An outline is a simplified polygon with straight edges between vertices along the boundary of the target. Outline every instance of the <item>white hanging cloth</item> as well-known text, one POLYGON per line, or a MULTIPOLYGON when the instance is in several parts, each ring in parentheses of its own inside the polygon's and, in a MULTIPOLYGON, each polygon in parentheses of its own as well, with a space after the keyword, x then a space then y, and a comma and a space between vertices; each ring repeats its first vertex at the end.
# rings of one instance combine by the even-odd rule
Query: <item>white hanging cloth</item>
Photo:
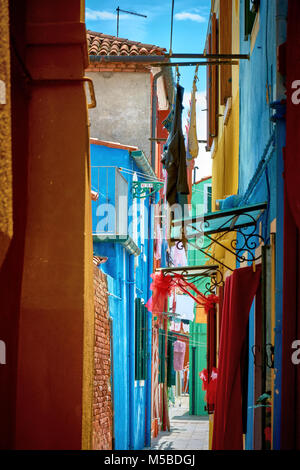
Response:
POLYGON ((180 319, 188 320, 193 321, 194 319, 194 305, 195 303, 193 298, 188 295, 176 295, 176 313, 180 319))
POLYGON ((193 158, 197 158, 199 150, 197 135, 197 127, 196 104, 196 97, 197 89, 196 85, 197 77, 198 67, 197 65, 193 85, 191 100, 190 123, 188 134, 188 151, 189 155, 193 158))

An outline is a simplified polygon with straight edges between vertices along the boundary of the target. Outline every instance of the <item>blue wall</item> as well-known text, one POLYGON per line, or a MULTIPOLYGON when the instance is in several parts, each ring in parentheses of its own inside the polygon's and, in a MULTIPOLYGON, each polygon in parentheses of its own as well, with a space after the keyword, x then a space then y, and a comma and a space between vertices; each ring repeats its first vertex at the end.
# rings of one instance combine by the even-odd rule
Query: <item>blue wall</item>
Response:
MULTIPOLYGON (((94 238, 94 254, 108 257, 107 262, 100 267, 108 276, 109 304, 110 315, 113 320, 113 375, 114 397, 114 423, 115 445, 116 450, 141 449, 150 444, 151 426, 151 420, 149 414, 151 395, 151 367, 148 367, 148 379, 144 381, 135 381, 135 310, 134 301, 135 297, 142 298, 145 302, 149 299, 150 279, 149 275, 152 271, 152 263, 153 241, 149 236, 152 225, 152 216, 149 212, 149 198, 144 198, 145 214, 150 216, 144 219, 144 237, 142 237, 142 226, 140 220, 137 227, 137 238, 136 243, 140 251, 140 256, 135 256, 128 252, 126 248, 117 241, 98 241, 94 238)), ((92 202, 93 233, 97 232, 97 225, 101 219, 96 213, 99 205, 104 202, 114 205, 115 193, 114 168, 102 169, 99 174, 95 166, 124 167, 131 173, 121 172, 128 183, 128 200, 129 216, 128 220, 129 234, 133 238, 132 208, 132 187, 133 171, 141 172, 127 150, 110 148, 101 145, 91 144, 91 179, 92 189, 99 191, 99 199, 92 202)), ((148 331, 148 356, 151 362, 151 318, 149 314, 148 331)), ((140 203, 138 199, 138 215, 140 203)))
MULTIPOLYGON (((266 0, 260 3, 259 32, 249 61, 240 61, 240 144, 239 167, 239 194, 242 198, 241 205, 254 204, 258 202, 268 202, 268 208, 261 220, 262 224, 262 234, 267 245, 270 241, 270 224, 276 217, 276 300, 275 356, 276 378, 275 387, 277 391, 274 398, 274 448, 276 448, 280 433, 281 383, 281 330, 282 308, 282 269, 283 265, 282 252, 283 228, 283 194, 282 165, 283 159, 282 150, 285 145, 285 124, 283 120, 273 119, 274 113, 272 103, 277 100, 277 15, 276 10, 278 1, 274 0, 266 0), (269 92, 267 97, 267 84, 269 92)), ((253 396, 254 379, 253 356, 249 352, 248 431, 246 438, 247 449, 251 449, 253 445, 253 396)), ((240 54, 250 54, 250 36, 248 41, 244 40, 244 0, 240 0, 240 54)), ((254 332, 253 311, 250 316, 250 345, 253 344, 254 332)), ((287 5, 287 1, 283 0, 281 4, 287 5)))

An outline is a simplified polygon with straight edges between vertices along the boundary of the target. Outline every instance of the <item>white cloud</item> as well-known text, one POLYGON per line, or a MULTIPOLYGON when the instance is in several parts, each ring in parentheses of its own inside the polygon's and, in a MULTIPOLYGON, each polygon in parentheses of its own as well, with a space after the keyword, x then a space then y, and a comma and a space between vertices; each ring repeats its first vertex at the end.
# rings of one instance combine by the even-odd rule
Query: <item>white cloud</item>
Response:
MULTIPOLYGON (((117 14, 112 12, 105 11, 93 10, 89 8, 86 8, 85 17, 86 15, 86 20, 97 21, 97 20, 110 21, 115 21, 117 16, 117 14)), ((128 19, 130 15, 123 14, 125 15, 120 14, 120 19, 128 19)))
POLYGON ((181 21, 185 20, 189 20, 201 23, 206 22, 206 18, 198 14, 194 13, 184 12, 180 12, 182 13, 176 13, 174 17, 177 20, 181 21))

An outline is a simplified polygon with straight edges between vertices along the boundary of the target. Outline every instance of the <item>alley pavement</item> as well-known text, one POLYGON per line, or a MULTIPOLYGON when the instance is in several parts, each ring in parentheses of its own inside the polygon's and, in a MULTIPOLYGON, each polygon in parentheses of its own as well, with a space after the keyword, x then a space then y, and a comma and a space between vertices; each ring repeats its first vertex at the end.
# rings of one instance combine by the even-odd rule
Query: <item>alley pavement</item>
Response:
POLYGON ((209 450, 209 421, 208 416, 197 416, 189 415, 189 400, 188 396, 184 396, 177 399, 175 405, 170 407, 170 431, 162 431, 157 438, 152 439, 151 447, 144 450, 209 450))

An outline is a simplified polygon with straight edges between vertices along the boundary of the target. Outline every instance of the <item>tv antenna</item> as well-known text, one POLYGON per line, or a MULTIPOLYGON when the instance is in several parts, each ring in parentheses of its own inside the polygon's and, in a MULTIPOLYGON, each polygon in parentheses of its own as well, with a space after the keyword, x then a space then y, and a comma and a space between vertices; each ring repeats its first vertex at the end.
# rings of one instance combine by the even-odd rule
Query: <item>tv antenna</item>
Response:
POLYGON ((118 7, 116 8, 117 14, 117 37, 119 37, 119 21, 120 17, 119 13, 121 12, 137 16, 147 18, 147 16, 145 15, 133 12, 124 10, 118 7))

